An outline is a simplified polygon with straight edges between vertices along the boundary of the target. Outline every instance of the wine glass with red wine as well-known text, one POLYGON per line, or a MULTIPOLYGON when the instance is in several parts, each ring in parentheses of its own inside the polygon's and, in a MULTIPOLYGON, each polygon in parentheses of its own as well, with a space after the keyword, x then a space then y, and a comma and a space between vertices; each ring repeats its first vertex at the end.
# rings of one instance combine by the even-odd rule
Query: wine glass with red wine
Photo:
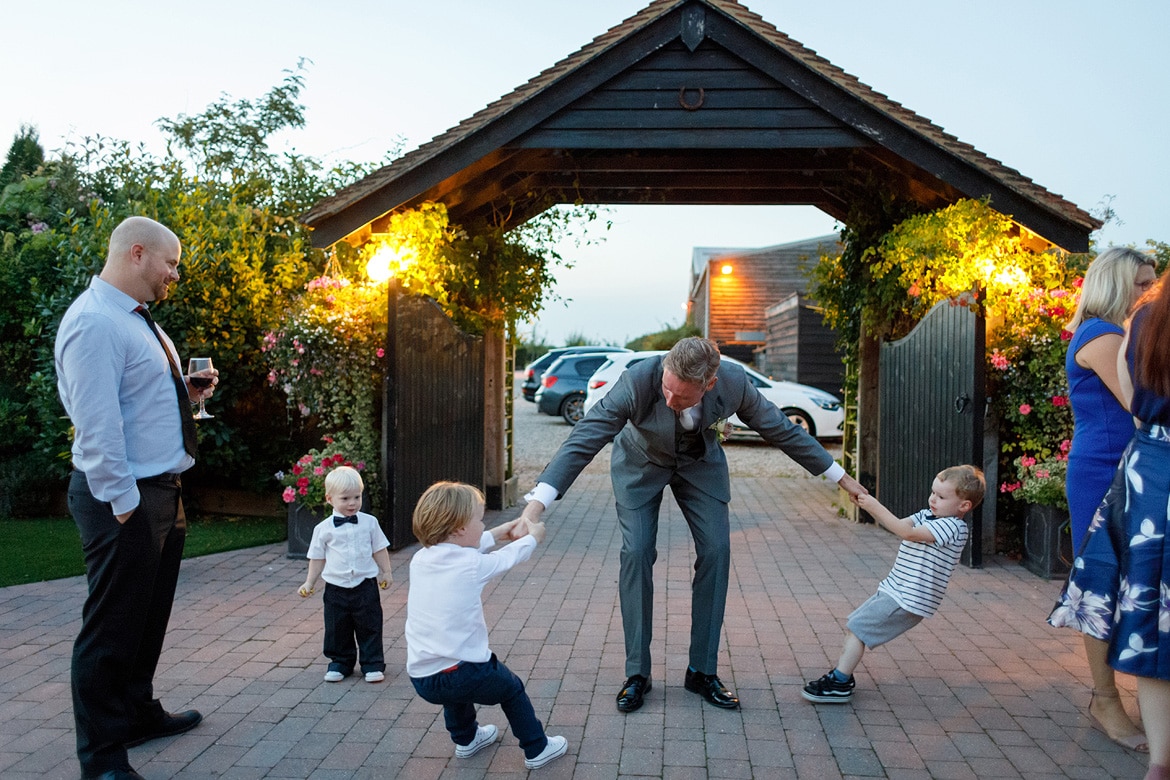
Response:
MULTIPOLYGON (((213 381, 211 377, 197 376, 195 374, 213 367, 211 358, 190 358, 188 365, 188 378, 192 386, 200 390, 210 387, 213 381)), ((195 419, 209 419, 215 417, 204 410, 204 399, 200 396, 198 412, 193 415, 195 419)))

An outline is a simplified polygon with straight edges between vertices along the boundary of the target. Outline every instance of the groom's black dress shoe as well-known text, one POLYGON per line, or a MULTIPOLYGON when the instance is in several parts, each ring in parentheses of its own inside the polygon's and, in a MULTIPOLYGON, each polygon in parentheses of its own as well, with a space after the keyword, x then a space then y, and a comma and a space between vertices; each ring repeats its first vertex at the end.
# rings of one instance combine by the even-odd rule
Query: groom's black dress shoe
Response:
POLYGON ((145 780, 142 776, 134 770, 128 767, 124 769, 112 769, 97 775, 83 775, 81 780, 145 780))
POLYGON ((617 710, 624 712, 632 712, 640 708, 643 704, 644 695, 652 689, 650 678, 639 675, 633 675, 627 679, 617 697, 617 710))
POLYGON ((146 723, 140 724, 133 738, 124 743, 126 747, 133 747, 154 739, 180 734, 190 730, 199 724, 203 717, 197 710, 190 710, 174 714, 163 711, 159 706, 157 717, 146 723))
POLYGON ((726 709, 738 709, 740 705, 739 699, 722 684, 717 675, 709 675, 687 669, 684 683, 686 690, 699 694, 709 702, 718 707, 726 709))

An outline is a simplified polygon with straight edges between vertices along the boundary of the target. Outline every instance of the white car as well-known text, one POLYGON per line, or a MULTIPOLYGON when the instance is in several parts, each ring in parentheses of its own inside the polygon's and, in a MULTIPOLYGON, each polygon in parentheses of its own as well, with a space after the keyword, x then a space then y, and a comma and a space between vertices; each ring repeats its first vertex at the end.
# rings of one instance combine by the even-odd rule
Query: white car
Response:
MULTIPOLYGON (((839 438, 843 435, 844 411, 841 401, 833 395, 817 388, 797 383, 769 379, 743 363, 727 356, 721 356, 721 360, 741 366, 751 382, 763 396, 780 408, 795 423, 819 439, 839 438)), ((607 393, 625 370, 636 363, 649 357, 666 354, 664 350, 615 353, 593 373, 588 382, 584 407, 585 415, 607 393)), ((730 419, 732 436, 758 436, 739 420, 736 415, 730 419)))

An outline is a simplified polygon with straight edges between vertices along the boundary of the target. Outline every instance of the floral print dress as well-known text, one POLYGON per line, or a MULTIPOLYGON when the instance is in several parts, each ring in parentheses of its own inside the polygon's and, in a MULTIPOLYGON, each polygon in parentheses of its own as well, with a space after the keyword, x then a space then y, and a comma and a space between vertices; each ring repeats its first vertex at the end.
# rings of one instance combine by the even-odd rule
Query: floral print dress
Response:
POLYGON ((1110 642, 1109 663, 1116 670, 1138 676, 1170 680, 1170 546, 1167 542, 1167 528, 1170 511, 1170 426, 1142 424, 1125 451, 1112 484, 1092 520, 1087 537, 1074 562, 1070 577, 1047 621, 1054 626, 1075 628, 1085 634, 1110 642))

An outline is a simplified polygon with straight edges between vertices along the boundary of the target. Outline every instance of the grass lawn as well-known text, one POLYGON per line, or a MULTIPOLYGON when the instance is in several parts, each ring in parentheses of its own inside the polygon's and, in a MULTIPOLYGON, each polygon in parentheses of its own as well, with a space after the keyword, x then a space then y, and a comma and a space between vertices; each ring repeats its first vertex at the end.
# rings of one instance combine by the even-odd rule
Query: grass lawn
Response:
MULTIPOLYGON (((84 574, 84 561, 77 529, 73 519, 67 518, 0 518, 0 587, 84 574)), ((247 517, 209 515, 196 518, 188 516, 188 531, 184 552, 184 558, 279 542, 286 538, 287 522, 285 518, 247 517)))

